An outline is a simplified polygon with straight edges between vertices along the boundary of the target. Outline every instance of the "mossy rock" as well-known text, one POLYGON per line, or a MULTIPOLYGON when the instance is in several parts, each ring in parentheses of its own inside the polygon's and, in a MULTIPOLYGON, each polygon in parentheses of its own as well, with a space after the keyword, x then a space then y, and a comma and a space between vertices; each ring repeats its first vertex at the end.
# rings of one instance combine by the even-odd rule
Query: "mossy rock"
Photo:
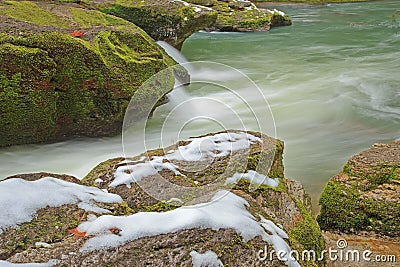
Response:
MULTIPOLYGON (((260 220, 260 215, 276 224, 288 234, 287 244, 298 251, 314 249, 318 257, 325 246, 319 226, 311 214, 311 203, 310 198, 300 183, 284 178, 283 167, 283 142, 256 132, 246 132, 259 138, 246 149, 235 150, 228 156, 217 157, 204 168, 202 161, 191 161, 186 164, 178 164, 177 159, 173 162, 186 177, 179 176, 168 170, 161 171, 164 178, 173 183, 191 188, 196 188, 203 185, 210 185, 216 176, 220 176, 224 179, 236 172, 256 171, 279 179, 279 186, 257 185, 245 179, 240 180, 230 188, 231 192, 246 200, 248 204, 248 210, 256 220, 260 220)), ((202 253, 208 250, 214 251, 225 266, 279 266, 283 264, 275 255, 272 260, 260 262, 256 253, 266 247, 270 251, 274 248, 259 236, 245 242, 240 234, 233 229, 194 229, 180 229, 175 232, 139 238, 122 244, 117 247, 91 251, 79 251, 84 242, 91 237, 72 238, 64 235, 50 239, 39 239, 46 241, 54 241, 49 248, 38 249, 30 245, 20 248, 6 260, 14 263, 39 262, 46 262, 52 259, 60 260, 57 266, 139 266, 144 265, 167 266, 191 266, 190 251, 195 250, 202 253)), ((156 199, 141 187, 146 184, 135 182, 127 185, 110 186, 116 169, 127 164, 134 165, 152 157, 162 156, 172 149, 187 145, 193 141, 187 140, 165 148, 155 149, 129 159, 117 158, 108 160, 98 165, 81 181, 75 182, 98 187, 109 192, 119 194, 124 200, 123 204, 113 205, 112 213, 118 215, 127 215, 142 212, 167 212, 180 206, 168 201, 156 199)), ((325 263, 312 260, 299 261, 301 266, 317 266, 325 263)), ((49 174, 42 173, 34 175, 17 175, 29 179, 37 179, 49 174)), ((71 220, 64 228, 76 227, 77 221, 71 220)), ((151 176, 143 179, 151 181, 153 187, 165 190, 153 182, 151 176)), ((112 233, 118 235, 118 229, 112 229, 112 233)), ((75 181, 73 177, 63 177, 75 181)), ((237 134, 242 131, 229 131, 237 134)), ((202 137, 214 135, 208 134, 202 137)), ((45 223, 43 227, 49 227, 45 223)), ((60 211, 60 216, 64 214, 60 211)))
MULTIPOLYGON (((324 241, 318 224, 311 213, 311 201, 309 196, 304 190, 300 183, 284 178, 283 157, 284 146, 282 141, 273 139, 257 132, 248 132, 262 139, 265 146, 256 143, 251 145, 250 150, 245 159, 235 160, 235 156, 217 158, 206 168, 199 167, 197 162, 191 162, 186 165, 178 164, 184 168, 179 170, 185 177, 178 176, 169 171, 162 171, 162 176, 169 181, 187 187, 196 187, 210 184, 216 177, 233 175, 232 171, 240 169, 244 172, 251 170, 266 174, 270 177, 276 177, 280 179, 279 185, 275 187, 265 185, 257 186, 244 179, 237 182, 232 189, 234 193, 246 199, 250 204, 250 209, 253 214, 261 214, 283 227, 288 234, 290 246, 299 251, 306 249, 315 250, 318 256, 325 247, 324 241), (190 172, 190 168, 201 170, 194 172, 190 172)), ((85 185, 97 186, 110 192, 120 194, 124 200, 135 212, 152 211, 164 212, 179 207, 164 200, 155 199, 144 190, 145 184, 131 183, 129 187, 122 185, 111 188, 110 184, 114 179, 114 174, 117 168, 126 164, 121 157, 103 162, 92 170, 82 181, 85 185)), ((162 149, 152 150, 129 159, 133 162, 128 164, 137 164, 154 156, 163 156, 166 152, 181 146, 187 145, 190 141, 180 141, 176 144, 162 149)), ((234 266, 243 266, 240 264, 255 264, 249 261, 238 262, 230 245, 221 250, 229 252, 225 259, 224 263, 228 262, 234 266)), ((301 266, 316 266, 324 263, 319 263, 312 261, 303 261, 301 266)), ((254 247, 251 241, 241 245, 254 247)), ((219 255, 224 254, 220 251, 219 255)))
POLYGON ((205 28, 209 27, 214 24, 217 14, 211 10, 205 7, 190 4, 183 1, 161 0, 144 0, 146 1, 137 0, 129 1, 119 0, 103 2, 93 1, 90 3, 97 9, 105 13, 114 15, 132 22, 142 28, 152 37, 156 40, 162 40, 167 42, 177 48, 181 47, 185 39, 194 33, 205 28))
MULTIPOLYGON (((19 144, 56 141, 73 136, 110 136, 120 133, 125 110, 131 97, 149 77, 175 63, 145 32, 130 22, 93 10, 88 10, 74 4, 43 2, 23 2, 7 1, 0 4, 0 121, 3 127, 0 137, 0 147, 19 144), (71 36, 74 31, 84 35, 79 38, 71 36)), ((171 70, 169 77, 164 82, 165 90, 146 92, 160 99, 173 87, 174 78, 171 70)))
POLYGON ((325 187, 320 199, 321 211, 318 220, 322 228, 326 230, 336 230, 348 233, 356 233, 362 231, 366 231, 397 238, 400 236, 400 224, 398 219, 400 215, 400 141, 396 141, 388 144, 376 144, 371 148, 352 157, 343 168, 343 172, 333 177, 325 187))
POLYGON ((219 0, 212 8, 218 12, 218 17, 213 29, 221 31, 237 31, 241 32, 264 31, 268 31, 271 27, 291 25, 291 19, 286 15, 281 15, 277 13, 272 13, 259 9, 252 3, 248 1, 243 2, 241 1, 225 1, 219 0))

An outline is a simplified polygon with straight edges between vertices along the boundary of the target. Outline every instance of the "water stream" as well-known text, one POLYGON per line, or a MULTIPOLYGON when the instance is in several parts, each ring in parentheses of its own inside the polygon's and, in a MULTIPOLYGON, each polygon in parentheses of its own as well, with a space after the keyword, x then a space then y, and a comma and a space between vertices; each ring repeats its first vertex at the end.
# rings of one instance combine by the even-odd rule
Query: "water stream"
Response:
MULTIPOLYGON (((273 29, 266 33, 212 33, 200 32, 193 35, 184 43, 181 55, 172 50, 181 60, 198 61, 212 61, 228 65, 248 75, 256 84, 269 103, 275 123, 277 137, 285 142, 284 166, 286 176, 301 181, 312 197, 315 204, 324 185, 331 176, 338 172, 349 157, 377 142, 388 142, 400 137, 400 1, 377 1, 366 3, 332 4, 320 6, 290 5, 277 6, 293 18, 293 26, 273 29)), ((146 132, 146 148, 155 148, 171 144, 181 138, 221 130, 222 125, 206 119, 183 125, 171 123, 163 128, 162 143, 160 139, 160 128, 172 112, 174 122, 186 121, 191 111, 195 115, 205 109, 231 128, 244 128, 233 120, 231 111, 217 108, 217 104, 187 101, 193 98, 205 98, 228 105, 239 115, 248 130, 258 130, 257 123, 249 113, 249 108, 258 111, 265 109, 265 101, 257 96, 258 92, 244 85, 238 92, 249 97, 245 102, 239 101, 231 91, 219 87, 194 84, 187 87, 181 87, 171 93, 169 103, 157 109, 153 118, 148 121, 146 132), (186 101, 188 106, 184 111, 174 112, 176 106, 186 101)), ((100 138, 94 139, 82 138, 54 144, 18 146, 0 149, 0 177, 5 177, 12 174, 41 171, 64 173, 82 177, 101 160, 123 155, 120 135, 112 138, 100 138)), ((236 86, 241 84, 236 77, 227 73, 203 69, 202 75, 236 86)), ((141 146, 132 146, 130 153, 142 153, 141 146)), ((139 145, 144 140, 136 140, 139 145)))

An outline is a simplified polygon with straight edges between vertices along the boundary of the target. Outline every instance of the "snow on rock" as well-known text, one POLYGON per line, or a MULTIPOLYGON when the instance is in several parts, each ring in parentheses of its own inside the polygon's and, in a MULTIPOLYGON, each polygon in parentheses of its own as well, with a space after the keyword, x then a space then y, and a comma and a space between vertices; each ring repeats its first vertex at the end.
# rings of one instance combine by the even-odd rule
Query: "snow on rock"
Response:
POLYGON ((164 169, 168 169, 172 171, 177 175, 181 175, 177 168, 178 167, 169 161, 203 161, 213 157, 220 157, 227 156, 232 152, 245 149, 249 149, 250 145, 263 140, 245 132, 226 132, 208 136, 189 139, 190 143, 184 146, 180 146, 177 150, 168 151, 165 156, 155 156, 149 161, 132 165, 126 165, 118 167, 114 175, 114 179, 110 186, 114 187, 125 184, 129 187, 131 183, 139 181, 148 176, 157 174, 160 171, 164 169))
POLYGON ((280 255, 282 255, 282 259, 286 259, 285 264, 290 267, 300 267, 299 263, 294 259, 290 257, 291 248, 289 246, 284 239, 288 239, 288 236, 282 229, 277 226, 271 221, 265 219, 264 217, 260 216, 261 220, 260 219, 260 224, 263 228, 271 233, 271 235, 267 235, 267 237, 263 239, 273 246, 274 250, 280 255))
POLYGON ((40 248, 40 247, 45 248, 50 248, 51 246, 51 245, 45 242, 36 242, 35 245, 35 247, 40 248))
POLYGON ((92 201, 110 203, 122 202, 121 196, 104 192, 98 188, 85 186, 50 177, 46 177, 35 181, 29 181, 19 178, 8 179, 0 182, 0 234, 9 227, 15 226, 18 224, 31 221, 37 210, 47 206, 56 207, 66 204, 78 204, 78 206, 88 211, 93 211, 101 213, 107 211, 96 206, 92 201))
POLYGON ((179 2, 183 4, 185 6, 190 6, 190 4, 182 0, 174 0, 171 2, 179 2))
POLYGON ((242 178, 247 180, 253 183, 261 185, 267 185, 273 187, 277 187, 279 184, 279 179, 277 178, 269 178, 269 177, 262 174, 260 174, 253 170, 250 170, 246 173, 236 173, 231 177, 226 180, 225 184, 233 184, 237 182, 242 178))
POLYGON ((192 261, 193 267, 219 267, 223 266, 222 262, 218 258, 218 257, 215 252, 209 250, 209 251, 206 252, 202 254, 197 252, 198 251, 191 251, 190 253, 191 258, 192 256, 192 261))
POLYGON ((172 171, 177 175, 180 175, 180 173, 175 165, 171 163, 167 162, 163 162, 164 157, 158 156, 154 156, 151 161, 147 161, 142 163, 140 163, 133 165, 126 165, 118 167, 114 175, 114 180, 110 184, 111 187, 116 187, 116 186, 124 184, 128 186, 133 182, 137 182, 148 176, 157 174, 160 171, 164 169, 168 169, 172 171))
POLYGON ((272 14, 277 14, 281 16, 285 16, 285 13, 282 11, 276 10, 278 9, 272 9, 274 10, 267 9, 267 13, 268 12, 272 14))
POLYGON ((97 184, 101 184, 99 183, 105 182, 101 179, 99 178, 95 180, 96 185, 97 184))
POLYGON ((228 156, 232 152, 244 149, 248 149, 252 143, 261 142, 263 141, 261 139, 250 134, 243 132, 238 133, 230 132, 225 133, 221 133, 213 135, 190 139, 192 141, 188 145, 182 146, 166 155, 168 160, 193 161, 199 161, 207 159, 209 157, 217 157, 228 156))
POLYGON ((56 260, 50 260, 49 262, 45 263, 22 263, 18 264, 7 262, 9 261, 4 261, 0 260, 0 267, 50 267, 55 265, 59 262, 56 260))
MULTIPOLYGON (((167 212, 142 212, 127 216, 120 216, 104 215, 99 217, 95 220, 82 223, 78 227, 79 232, 86 232, 91 238, 85 243, 81 249, 82 252, 116 247, 139 238, 171 233, 187 229, 205 229, 210 228, 214 230, 225 229, 233 229, 242 236, 243 240, 246 242, 257 236, 260 236, 277 250, 290 251, 290 247, 283 239, 288 237, 286 233, 272 222, 260 216, 261 219, 259 223, 255 218, 246 208, 249 205, 246 200, 226 190, 221 190, 215 194, 210 202, 181 207, 167 212), (113 234, 108 230, 113 228, 120 229, 118 235, 113 234)), ((288 266, 295 267, 300 266, 297 262, 289 260, 285 262, 288 266)))

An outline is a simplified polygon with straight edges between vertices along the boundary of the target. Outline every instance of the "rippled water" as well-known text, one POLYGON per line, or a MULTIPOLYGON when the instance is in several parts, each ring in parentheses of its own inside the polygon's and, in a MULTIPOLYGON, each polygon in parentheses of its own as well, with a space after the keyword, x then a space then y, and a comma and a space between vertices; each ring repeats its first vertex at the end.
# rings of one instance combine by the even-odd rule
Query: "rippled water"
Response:
MULTIPOLYGON (((229 65, 248 75, 257 85, 270 105, 276 125, 276 136, 285 142, 285 172, 287 176, 301 181, 313 198, 315 203, 324 185, 331 176, 338 172, 351 155, 377 142, 388 142, 400 137, 400 1, 379 1, 370 3, 334 4, 322 6, 278 6, 293 18, 293 26, 273 29, 267 33, 198 33, 189 38, 183 46, 182 53, 190 61, 212 61, 229 65)), ((222 129, 221 125, 209 119, 202 119, 182 125, 182 121, 206 111, 229 128, 244 128, 258 130, 257 123, 249 110, 261 111, 265 109, 265 102, 248 83, 227 72, 202 69, 202 75, 236 86, 243 85, 236 92, 248 96, 245 102, 241 101, 230 91, 220 87, 196 84, 174 91, 170 96, 171 101, 157 110, 153 119, 149 120, 146 132, 146 148, 153 148, 170 144, 178 139, 222 129), (228 106, 242 119, 241 124, 233 119, 231 110, 221 109, 209 102, 189 101, 193 97, 197 99, 203 97, 228 106), (174 107, 185 101, 187 105, 185 110, 177 111, 174 107), (160 142, 160 130, 167 117, 171 122, 163 128, 163 135, 160 142)), ((121 137, 73 140, 56 144, 17 146, 0 150, 1 172, 2 177, 17 173, 40 171, 67 173, 81 177, 99 162, 111 157, 122 155, 121 137)), ((143 141, 138 139, 128 152, 141 154, 143 141)), ((267 133, 273 135, 273 129, 268 128, 267 133)))

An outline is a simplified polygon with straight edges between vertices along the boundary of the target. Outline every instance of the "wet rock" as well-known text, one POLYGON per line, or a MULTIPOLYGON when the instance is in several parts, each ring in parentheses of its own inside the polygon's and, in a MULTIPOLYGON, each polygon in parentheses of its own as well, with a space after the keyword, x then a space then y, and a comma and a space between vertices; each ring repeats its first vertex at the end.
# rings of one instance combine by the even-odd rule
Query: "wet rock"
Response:
POLYGON ((328 183, 323 192, 320 199, 321 209, 321 213, 318 217, 318 221, 323 229, 335 231, 336 230, 348 233, 363 231, 369 231, 382 235, 389 236, 398 240, 400 235, 400 226, 398 218, 400 217, 400 141, 396 141, 388 144, 376 144, 371 148, 351 157, 343 169, 343 172, 334 176, 328 183))
MULTIPOLYGON (((205 157, 201 160, 186 162, 178 157, 174 159, 163 158, 162 163, 174 163, 181 176, 168 169, 158 170, 159 174, 172 183, 191 189, 201 188, 210 188, 201 192, 212 194, 217 189, 213 184, 223 188, 230 188, 231 192, 247 201, 248 205, 247 209, 257 222, 263 217, 270 221, 287 233, 286 243, 294 250, 313 249, 319 254, 325 247, 319 226, 311 214, 310 198, 298 182, 284 178, 282 160, 283 142, 255 132, 246 132, 254 137, 250 146, 235 150, 227 155, 218 150, 209 150, 222 154, 205 163, 205 157), (228 186, 223 181, 237 172, 247 172, 253 170, 260 174, 279 179, 279 184, 275 186, 255 184, 244 178, 228 186), (220 183, 216 182, 216 177, 220 178, 220 183)), ((283 264, 275 255, 271 260, 259 261, 257 253, 266 248, 270 251, 275 248, 259 236, 247 241, 234 229, 226 228, 215 229, 205 228, 194 228, 192 229, 178 229, 172 233, 152 235, 130 240, 114 247, 97 250, 81 251, 81 247, 94 236, 63 235, 48 247, 27 246, 5 257, 8 261, 17 263, 32 262, 47 262, 52 259, 59 260, 57 266, 88 266, 109 265, 132 266, 150 265, 159 266, 191 266, 190 252, 194 250, 200 253, 212 250, 224 264, 231 266, 278 266, 283 264)), ((139 215, 145 212, 168 212, 179 207, 169 202, 155 197, 146 190, 146 183, 134 182, 113 186, 118 168, 126 166, 134 166, 158 157, 171 156, 174 150, 185 148, 197 139, 182 141, 165 149, 151 150, 141 155, 126 159, 118 158, 105 161, 91 171, 80 183, 96 187, 119 194, 125 201, 119 206, 127 204, 124 208, 116 208, 114 214, 121 215, 139 215)), ((189 198, 181 198, 181 204, 189 205, 209 200, 207 194, 200 196, 195 194, 189 198)), ((301 266, 317 266, 317 261, 300 261, 301 266)), ((110 229, 110 236, 123 234, 119 229, 110 229)), ((226 133, 216 133, 200 137, 208 138, 226 133)), ((154 176, 149 175, 141 180, 154 180, 154 176)), ((74 220, 71 225, 66 225, 65 229, 77 226, 74 220)), ((271 230, 265 230, 267 234, 273 234, 271 230)), ((45 212, 56 211, 44 208, 45 212)), ((239 131, 230 131, 230 133, 243 133, 239 131)), ((83 215, 82 220, 90 219, 83 215)), ((154 182, 152 187, 159 188, 154 182)), ((164 192, 165 196, 169 197, 168 192, 164 192)), ((233 144, 238 140, 232 139, 233 144)))

